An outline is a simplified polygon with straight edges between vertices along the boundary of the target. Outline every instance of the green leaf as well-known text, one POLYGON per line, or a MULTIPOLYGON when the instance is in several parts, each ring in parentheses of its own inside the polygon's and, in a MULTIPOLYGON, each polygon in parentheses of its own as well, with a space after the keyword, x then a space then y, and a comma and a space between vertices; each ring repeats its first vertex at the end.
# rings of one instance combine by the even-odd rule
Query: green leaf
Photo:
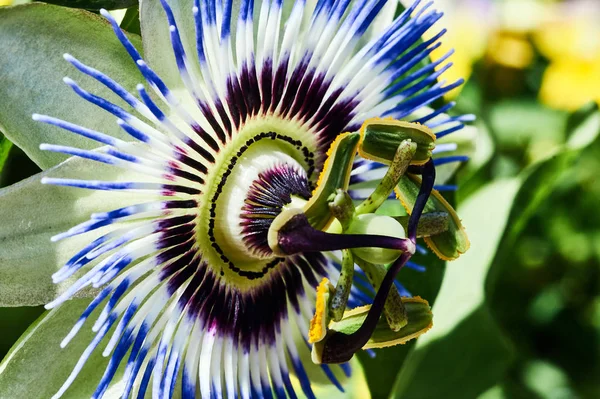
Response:
MULTIPOLYGON (((90 301, 82 298, 66 302, 60 307, 44 313, 23 335, 14 345, 0 365, 0 398, 49 398, 57 392, 68 376, 79 358, 94 336, 89 325, 86 325, 66 348, 61 349, 60 342, 67 334, 90 301)), ((63 397, 68 398, 79 398, 90 397, 99 382, 107 363, 107 358, 101 357, 101 348, 98 348, 92 355, 75 381, 63 397)), ((120 397, 109 387, 105 399, 120 397)))
POLYGON ((600 133, 600 111, 597 103, 593 102, 575 112, 568 118, 566 129, 566 135, 568 139, 568 145, 570 148, 577 149, 585 147, 595 140, 600 133))
POLYGON ((100 234, 111 230, 105 228, 54 243, 50 241, 50 237, 88 219, 91 213, 106 211, 129 205, 150 200, 143 195, 121 193, 109 191, 96 191, 40 184, 40 180, 43 176, 95 179, 99 176, 106 180, 117 180, 132 179, 131 175, 117 168, 75 158, 72 158, 54 168, 9 187, 0 190, 0 241, 0 306, 28 306, 44 304, 53 299, 71 284, 73 279, 54 285, 50 277, 69 259, 100 234))
POLYGON ((19 147, 12 145, 9 151, 8 156, 4 164, 2 173, 0 175, 0 188, 3 188, 18 182, 41 172, 41 170, 19 147))
POLYGON ((1 134, 0 135, 0 173, 1 173, 7 158, 10 150, 12 146, 12 144, 6 137, 1 134))
POLYGON ((552 141, 555 143, 562 143, 564 136, 564 128, 566 121, 567 113, 548 108, 532 100, 524 99, 515 100, 515 99, 497 102, 490 111, 489 123, 492 130, 496 133, 496 138, 500 144, 509 147, 521 147, 525 146, 536 138, 543 132, 544 141, 552 141))
MULTIPOLYGON (((33 121, 31 117, 33 113, 47 114, 119 137, 124 138, 127 134, 121 133, 114 116, 82 99, 61 81, 64 76, 71 76, 87 90, 118 104, 123 104, 115 95, 99 83, 81 73, 63 59, 63 53, 69 53, 83 62, 105 73, 131 91, 135 91, 135 85, 143 80, 135 65, 117 39, 107 22, 102 18, 86 11, 38 3, 20 6, 0 8, 0 74, 2 81, 0 88, 0 128, 13 143, 21 148, 43 169, 53 166, 67 158, 63 155, 39 150, 39 144, 46 142, 88 148, 98 147, 96 143, 55 127, 33 121)), ((140 37, 130 36, 135 46, 140 47, 140 37)))
POLYGON ((0 308, 0 319, 6 326, 10 326, 10 328, 4 328, 0 330, 0 359, 4 358, 13 344, 22 334, 45 310, 42 306, 36 307, 24 307, 0 308))
POLYGON ((489 109, 486 120, 490 129, 493 134, 495 143, 505 157, 510 153, 512 156, 509 163, 505 164, 504 175, 515 175, 515 170, 519 169, 517 164, 525 160, 531 163, 542 161, 556 151, 560 149, 565 140, 565 128, 567 121, 568 113, 546 107, 532 99, 509 99, 494 103, 489 109), (510 162, 515 163, 511 168, 510 162))
POLYGON ((137 34, 141 34, 141 31, 139 15, 139 6, 128 8, 120 25, 121 28, 131 33, 137 34))
MULTIPOLYGON (((563 151, 557 153, 533 165, 523 173, 525 181, 515 202, 522 205, 513 209, 509 217, 508 229, 503 236, 500 246, 502 250, 498 251, 494 264, 502 264, 502 258, 507 255, 507 250, 513 247, 516 241, 530 219, 537 210, 540 203, 547 198, 554 188, 554 184, 564 172, 569 170, 571 166, 583 153, 586 149, 597 145, 600 141, 600 113, 595 106, 587 106, 571 115, 568 126, 570 130, 569 139, 563 151)), ((501 272, 493 267, 488 283, 488 290, 492 291, 495 274, 501 272)))
POLYGON ((102 8, 109 10, 122 9, 131 7, 137 4, 139 0, 45 0, 46 3, 54 4, 56 5, 74 8, 78 8, 90 10, 98 10, 102 8))
POLYGON ((490 270, 486 287, 489 297, 495 296, 495 282, 502 270, 501 265, 510 265, 506 258, 511 255, 511 251, 523 230, 540 205, 550 194, 554 188, 554 184, 578 157, 584 148, 577 150, 566 150, 538 164, 533 165, 526 171, 527 175, 522 187, 514 203, 521 205, 513 208, 508 218, 508 227, 504 233, 493 263, 494 267, 490 270))
POLYGON ((511 347, 503 338, 489 313, 485 302, 484 285, 488 269, 506 225, 506 221, 521 180, 513 179, 491 183, 466 201, 459 209, 473 242, 471 250, 449 265, 439 295, 433 308, 433 328, 419 339, 415 348, 408 356, 395 382, 393 398, 475 397, 493 384, 504 371, 511 359, 512 353, 511 347))

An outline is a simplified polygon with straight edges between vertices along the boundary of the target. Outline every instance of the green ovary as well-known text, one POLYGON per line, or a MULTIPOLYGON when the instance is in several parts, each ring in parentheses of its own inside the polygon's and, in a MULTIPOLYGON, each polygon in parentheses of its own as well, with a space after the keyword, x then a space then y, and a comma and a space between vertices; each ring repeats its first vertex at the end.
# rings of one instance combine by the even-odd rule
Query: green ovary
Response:
MULTIPOLYGON (((405 230, 402 225, 392 217, 372 214, 363 214, 356 217, 352 222, 346 232, 348 234, 375 235, 383 235, 398 238, 406 238, 405 230)), ((351 251, 357 256, 368 262, 375 264, 387 264, 396 260, 402 252, 398 250, 372 247, 374 248, 356 248, 351 251)))

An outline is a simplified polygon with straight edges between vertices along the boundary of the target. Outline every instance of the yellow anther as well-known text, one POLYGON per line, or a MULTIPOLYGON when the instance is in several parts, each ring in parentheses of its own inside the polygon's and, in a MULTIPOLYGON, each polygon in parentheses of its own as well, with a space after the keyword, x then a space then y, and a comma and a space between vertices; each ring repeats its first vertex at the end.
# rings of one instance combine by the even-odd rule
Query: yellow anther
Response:
POLYGON ((309 343, 315 343, 324 339, 327 332, 327 326, 329 322, 328 311, 329 313, 329 302, 330 292, 333 287, 327 278, 324 277, 317 288, 316 299, 316 309, 313 318, 311 319, 308 337, 309 343))

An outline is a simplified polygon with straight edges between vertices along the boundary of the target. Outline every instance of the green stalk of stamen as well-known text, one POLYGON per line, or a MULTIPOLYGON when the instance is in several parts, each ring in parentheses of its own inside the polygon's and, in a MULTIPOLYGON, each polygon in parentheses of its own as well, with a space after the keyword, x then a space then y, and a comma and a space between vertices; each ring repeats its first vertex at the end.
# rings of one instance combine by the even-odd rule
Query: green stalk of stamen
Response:
POLYGON ((341 271, 336 285, 335 292, 330 303, 330 315, 335 322, 342 320, 344 312, 346 308, 353 281, 354 273, 354 258, 350 250, 344 249, 342 253, 341 271))
POLYGON ((400 179, 405 173, 417 149, 417 144, 408 139, 401 142, 397 149, 393 160, 383 178, 370 196, 357 206, 355 211, 357 215, 375 212, 389 196, 393 191, 400 179))
POLYGON ((330 195, 330 200, 329 207, 332 214, 340 223, 343 233, 347 230, 355 215, 355 210, 352 198, 350 196, 347 192, 341 189, 337 189, 335 194, 330 195))
MULTIPOLYGON (((408 324, 407 312, 404 306, 400 295, 396 287, 392 285, 389 291, 384 307, 384 314, 391 330, 396 332, 408 324)), ((380 265, 371 263, 359 258, 356 258, 356 262, 364 272, 376 291, 379 290, 382 283, 386 275, 387 271, 384 265, 380 265)))

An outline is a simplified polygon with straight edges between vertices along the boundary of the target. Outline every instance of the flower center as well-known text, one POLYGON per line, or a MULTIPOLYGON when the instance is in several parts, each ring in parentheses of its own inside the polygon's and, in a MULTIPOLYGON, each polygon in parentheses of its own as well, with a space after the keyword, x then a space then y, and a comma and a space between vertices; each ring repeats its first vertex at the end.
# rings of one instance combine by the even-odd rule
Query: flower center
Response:
POLYGON ((265 117, 248 122, 222 149, 209 173, 205 186, 206 202, 200 205, 197 239, 205 255, 210 258, 210 265, 229 284, 233 284, 242 289, 252 288, 270 273, 284 259, 273 254, 267 242, 268 231, 272 221, 285 209, 301 207, 309 198, 321 164, 314 133, 309 132, 300 124, 294 121, 265 117))
POLYGON ((264 257, 272 256, 273 252, 268 244, 268 231, 274 218, 278 216, 285 207, 296 208, 301 208, 310 197, 311 193, 305 171, 291 163, 278 164, 258 174, 257 178, 252 181, 240 215, 241 221, 240 225, 242 240, 247 247, 252 250, 254 255, 264 257))
POLYGON ((285 206, 292 202, 292 196, 307 199, 310 195, 306 173, 302 167, 294 158, 287 154, 280 144, 268 139, 264 142, 260 142, 248 147, 236 160, 229 174, 220 183, 223 187, 214 204, 214 217, 211 213, 211 220, 214 220, 214 226, 211 230, 214 234, 216 243, 230 260, 241 266, 259 259, 273 259, 273 254, 266 242, 268 229, 273 218, 277 216, 285 206), (284 179, 290 179, 289 183, 284 179))

